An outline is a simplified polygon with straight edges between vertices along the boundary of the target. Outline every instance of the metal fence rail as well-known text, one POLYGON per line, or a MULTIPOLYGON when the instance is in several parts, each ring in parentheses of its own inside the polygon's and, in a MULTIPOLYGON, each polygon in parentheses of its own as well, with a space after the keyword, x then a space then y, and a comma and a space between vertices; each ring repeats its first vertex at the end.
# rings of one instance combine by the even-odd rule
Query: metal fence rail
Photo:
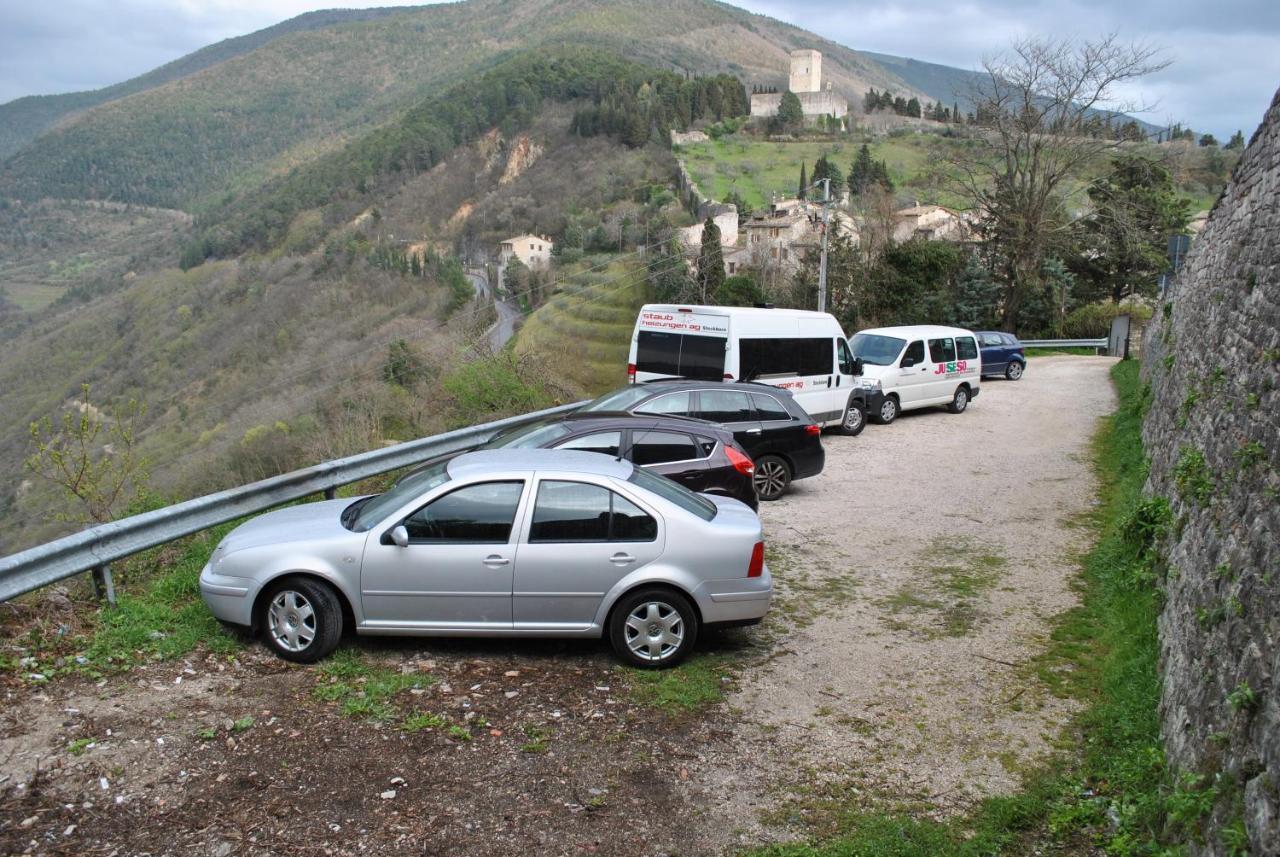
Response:
POLYGON ((277 505, 319 493, 331 496, 337 487, 421 463, 434 457, 471 448, 488 440, 498 431, 543 417, 566 413, 582 406, 579 402, 411 441, 328 462, 134 516, 106 523, 0 559, 0 602, 90 570, 110 600, 114 600, 108 564, 140 552, 277 505))
POLYGON ((1042 340, 1020 340, 1021 344, 1026 347, 1046 348, 1063 347, 1089 347, 1107 349, 1109 341, 1107 337, 1092 339, 1064 339, 1042 340))

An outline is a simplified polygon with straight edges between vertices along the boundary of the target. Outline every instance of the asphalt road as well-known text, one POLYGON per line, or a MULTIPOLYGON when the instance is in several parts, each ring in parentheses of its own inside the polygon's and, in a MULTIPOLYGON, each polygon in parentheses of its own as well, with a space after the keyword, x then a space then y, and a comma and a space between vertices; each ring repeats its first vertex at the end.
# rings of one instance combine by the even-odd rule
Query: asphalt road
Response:
MULTIPOLYGON (((486 333, 491 349, 496 351, 502 348, 514 335, 522 314, 518 307, 511 303, 494 298, 494 305, 498 318, 486 333)), ((492 291, 485 276, 477 273, 467 273, 468 277, 471 281, 479 298, 493 298, 492 291)))

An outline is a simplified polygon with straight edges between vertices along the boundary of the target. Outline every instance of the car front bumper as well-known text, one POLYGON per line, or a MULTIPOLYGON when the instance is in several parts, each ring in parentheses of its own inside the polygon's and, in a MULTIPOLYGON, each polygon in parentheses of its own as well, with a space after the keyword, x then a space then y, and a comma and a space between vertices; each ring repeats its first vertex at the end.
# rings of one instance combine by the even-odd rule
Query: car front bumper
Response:
POLYGON ((199 583, 201 595, 206 605, 214 616, 221 621, 246 627, 252 626, 253 605, 257 594, 257 586, 252 579, 215 574, 210 565, 206 565, 201 573, 199 583))

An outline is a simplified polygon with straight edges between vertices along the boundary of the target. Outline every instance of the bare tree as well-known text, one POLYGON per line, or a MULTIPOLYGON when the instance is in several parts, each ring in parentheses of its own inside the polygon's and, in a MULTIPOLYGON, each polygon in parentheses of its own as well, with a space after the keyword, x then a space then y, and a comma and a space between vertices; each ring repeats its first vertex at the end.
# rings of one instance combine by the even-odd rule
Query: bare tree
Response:
POLYGON ((1044 260, 1068 231, 1065 202, 1067 181, 1120 141, 1090 132, 1090 120, 1100 113, 1127 113, 1149 108, 1120 100, 1117 93, 1125 84, 1168 66, 1157 49, 1142 43, 1123 43, 1113 34, 1096 41, 1029 39, 1015 43, 1009 53, 983 61, 985 73, 970 94, 980 126, 975 147, 960 149, 955 161, 959 181, 979 215, 983 234, 996 247, 1007 282, 1003 310, 1005 324, 1015 325, 1025 297, 1040 284, 1044 260))

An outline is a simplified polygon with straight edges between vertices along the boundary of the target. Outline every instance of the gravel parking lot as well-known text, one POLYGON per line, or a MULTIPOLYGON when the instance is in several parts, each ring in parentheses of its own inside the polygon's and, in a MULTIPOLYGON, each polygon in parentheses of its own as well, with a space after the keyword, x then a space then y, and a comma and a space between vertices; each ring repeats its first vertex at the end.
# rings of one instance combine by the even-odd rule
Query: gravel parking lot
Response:
POLYGON ((709 638, 690 666, 717 691, 706 704, 673 702, 636 672, 619 668, 600 644, 514 641, 354 641, 327 668, 285 665, 254 645, 231 657, 202 653, 102 680, 69 677, 41 685, 11 683, 0 690, 0 853, 305 854, 406 853, 709 854, 796 836, 814 823, 816 795, 857 803, 895 801, 938 816, 962 810, 978 797, 1015 790, 1020 772, 1048 750, 1073 708, 1038 680, 1028 662, 1042 649, 1050 618, 1074 604, 1070 579, 1090 534, 1076 524, 1095 497, 1088 451, 1097 420, 1115 407, 1106 358, 1037 357, 1021 382, 988 381, 967 413, 917 412, 853 438, 828 437, 826 472, 761 510, 781 598, 766 626, 709 638))

